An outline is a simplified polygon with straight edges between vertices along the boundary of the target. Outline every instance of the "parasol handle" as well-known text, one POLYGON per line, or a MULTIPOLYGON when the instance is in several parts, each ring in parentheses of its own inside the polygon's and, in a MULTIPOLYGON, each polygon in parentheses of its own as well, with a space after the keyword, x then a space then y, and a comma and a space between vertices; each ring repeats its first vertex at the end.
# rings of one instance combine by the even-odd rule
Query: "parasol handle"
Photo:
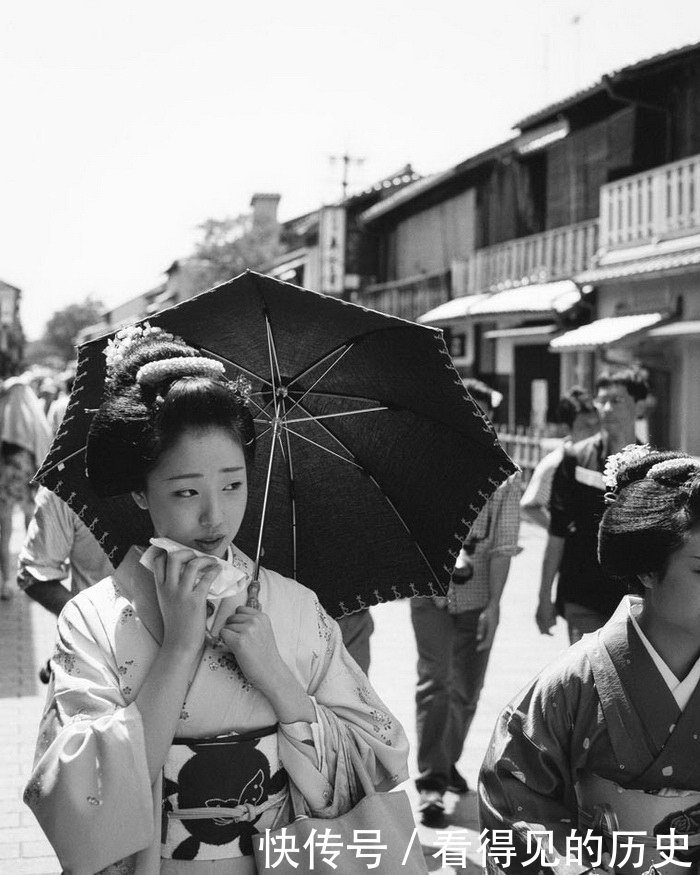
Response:
POLYGON ((247 592, 247 596, 246 607, 250 607, 260 611, 262 607, 258 598, 260 587, 259 581, 257 577, 248 585, 247 592))
POLYGON ((269 493, 276 443, 281 426, 281 419, 277 415, 272 422, 272 432, 271 443, 261 517, 254 569, 253 574, 253 579, 248 587, 248 598, 245 606, 262 610, 258 597, 260 587, 259 580, 259 574, 263 537, 269 493))

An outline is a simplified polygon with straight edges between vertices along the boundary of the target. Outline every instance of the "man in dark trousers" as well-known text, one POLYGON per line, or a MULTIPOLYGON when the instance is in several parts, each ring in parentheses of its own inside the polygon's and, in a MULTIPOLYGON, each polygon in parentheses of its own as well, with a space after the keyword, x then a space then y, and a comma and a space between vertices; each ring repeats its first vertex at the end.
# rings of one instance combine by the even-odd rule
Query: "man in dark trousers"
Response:
POLYGON ((558 613, 566 619, 571 643, 578 641, 585 633, 597 630, 609 619, 626 591, 622 584, 606 577, 599 565, 597 555, 598 526, 605 508, 603 473, 608 456, 618 453, 625 447, 636 442, 635 423, 643 411, 649 385, 641 374, 630 368, 602 374, 597 380, 594 402, 600 418, 600 431, 592 437, 569 446, 554 476, 550 506, 551 519, 543 563, 536 621, 541 633, 550 634, 558 613), (552 586, 558 572, 557 601, 552 601, 552 586))
MULTIPOLYGON (((519 471, 498 487, 476 518, 456 562, 447 597, 411 598, 411 615, 418 651, 418 681, 416 695, 417 758, 419 774, 415 784, 420 794, 419 808, 422 824, 440 829, 446 825, 443 797, 446 790, 462 794, 468 791, 467 782, 456 768, 476 711, 499 618, 499 605, 512 557, 518 553, 520 478, 519 471)), ((493 418, 492 390, 478 380, 464 381, 471 395, 487 417, 493 418)))

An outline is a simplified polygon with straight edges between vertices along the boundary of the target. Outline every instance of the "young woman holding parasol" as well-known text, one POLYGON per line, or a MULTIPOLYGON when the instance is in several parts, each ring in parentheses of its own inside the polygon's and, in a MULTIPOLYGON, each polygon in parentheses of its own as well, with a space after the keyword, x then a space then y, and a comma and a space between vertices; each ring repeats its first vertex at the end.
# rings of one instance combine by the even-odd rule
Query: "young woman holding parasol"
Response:
POLYGON ((253 425, 242 384, 227 381, 222 366, 171 335, 152 329, 136 329, 128 339, 110 350, 107 394, 91 426, 87 450, 87 473, 92 489, 104 496, 132 493, 135 503, 150 516, 159 547, 133 547, 114 575, 69 602, 59 621, 59 641, 53 664, 55 676, 41 727, 35 769, 25 795, 51 841, 65 870, 77 874, 103 870, 151 875, 157 873, 253 873, 252 836, 287 816, 287 773, 302 792, 312 813, 329 818, 349 809, 360 794, 351 761, 351 748, 358 749, 376 785, 390 788, 406 778, 407 743, 402 730, 345 651, 338 628, 309 589, 264 568, 255 576, 253 563, 232 544, 246 509, 248 468, 254 449, 253 425))

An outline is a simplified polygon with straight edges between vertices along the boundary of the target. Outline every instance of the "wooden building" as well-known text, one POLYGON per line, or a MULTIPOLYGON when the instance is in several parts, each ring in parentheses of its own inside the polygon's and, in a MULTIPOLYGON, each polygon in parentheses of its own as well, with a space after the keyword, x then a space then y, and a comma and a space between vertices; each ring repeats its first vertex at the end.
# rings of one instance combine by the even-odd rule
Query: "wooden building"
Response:
POLYGON ((318 209, 280 224, 280 254, 263 268, 265 272, 280 279, 317 291, 348 299, 376 275, 378 254, 375 242, 360 221, 359 216, 370 207, 415 182, 421 177, 408 164, 360 192, 351 195, 336 203, 322 206, 318 209))
POLYGON ((571 381, 592 379, 601 369, 629 364, 645 368, 653 390, 648 413, 649 438, 655 443, 700 454, 700 409, 695 382, 700 364, 700 43, 645 60, 603 78, 598 84, 527 119, 521 125, 546 123, 553 118, 568 118, 574 136, 585 145, 590 158, 585 165, 571 153, 561 159, 560 187, 572 186, 578 218, 594 199, 592 176, 597 184, 598 248, 588 267, 576 275, 577 283, 595 288, 596 309, 592 323, 554 338, 549 347, 562 357, 562 370, 571 381), (599 156, 607 156, 606 177, 599 172, 599 156), (587 166, 586 187, 581 183, 587 166))
POLYGON ((515 137, 407 189, 363 213, 368 230, 378 238, 379 276, 357 296, 364 304, 446 328, 454 349, 467 353, 455 361, 462 372, 491 382, 508 397, 502 413, 510 427, 536 425, 551 417, 556 396, 576 382, 591 387, 602 368, 624 362, 647 367, 656 398, 650 410, 650 433, 658 442, 700 452, 700 407, 691 398, 693 369, 699 364, 700 296, 700 167, 695 157, 700 151, 700 45, 691 45, 631 65, 602 79, 593 86, 528 116, 515 126, 515 137), (570 295, 559 298, 560 282, 569 281, 570 295))

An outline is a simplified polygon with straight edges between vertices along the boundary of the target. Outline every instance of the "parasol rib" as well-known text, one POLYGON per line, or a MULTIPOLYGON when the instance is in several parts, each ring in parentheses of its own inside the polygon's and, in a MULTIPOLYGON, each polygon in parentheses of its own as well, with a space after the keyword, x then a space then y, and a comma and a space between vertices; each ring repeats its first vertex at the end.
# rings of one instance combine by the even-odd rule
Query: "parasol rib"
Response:
MULTIPOLYGON (((410 529, 398 510, 373 476, 366 468, 358 463, 355 463, 375 485, 404 528, 411 538, 416 549, 424 561, 431 574, 438 585, 442 588, 440 581, 427 558, 424 552, 418 543, 413 537, 410 529)), ((298 405, 309 415, 309 420, 315 421, 320 428, 340 445, 344 451, 350 455, 354 461, 355 457, 351 450, 323 423, 318 421, 307 408, 306 409, 302 404, 298 405)))
POLYGON ((276 352, 274 348, 274 340, 267 310, 265 310, 266 335, 268 346, 268 354, 270 370, 270 376, 272 392, 272 399, 274 406, 275 418, 279 418, 279 401, 278 392, 281 382, 279 371, 275 368, 276 356, 276 352), (275 385, 275 375, 278 379, 275 385))
MULTIPOLYGON (((284 437, 287 447, 287 454, 282 453, 286 457, 289 482, 291 513, 292 543, 292 554, 293 578, 297 580, 297 526, 296 503, 296 485, 292 457, 291 443, 289 439, 289 431, 284 427, 284 437)), ((284 409, 284 398, 283 400, 283 411, 284 409)))
POLYGON ((212 350, 210 350, 204 347, 199 347, 200 351, 230 365, 233 368, 235 368, 252 378, 259 381, 264 384, 270 386, 270 382, 239 364, 227 358, 212 350))
POLYGON ((254 420, 257 422, 267 422, 271 421, 271 416, 266 412, 266 408, 262 407, 258 402, 254 400, 251 396, 253 393, 248 394, 248 398, 258 409, 261 414, 268 418, 265 420, 254 420))
POLYGON ((285 427, 285 431, 316 447, 326 453, 359 469, 364 471, 361 465, 352 459, 343 456, 307 437, 294 430, 285 427))
POLYGON ((389 410, 387 406, 379 406, 381 407, 362 409, 336 413, 314 415, 298 419, 285 419, 285 424, 293 424, 304 423, 312 420, 316 421, 334 418, 338 418, 389 410))
POLYGON ((81 448, 62 458, 46 470, 42 472, 42 482, 45 477, 57 468, 61 471, 61 466, 73 458, 81 453, 84 453, 86 449, 86 445, 83 445, 81 448))
POLYGON ((291 380, 289 385, 291 386, 319 366, 338 353, 341 353, 341 355, 334 364, 342 358, 342 356, 354 346, 354 343, 343 343, 320 358, 299 373, 291 380))
MULTIPOLYGON (((332 371, 347 353, 353 348, 354 344, 349 344, 343 349, 338 357, 312 384, 303 394, 300 398, 296 399, 293 405, 287 413, 289 413, 304 400, 304 399, 325 376, 332 371)), ((337 349, 323 359, 319 360, 315 365, 298 375, 294 379, 290 381, 289 386, 291 386, 307 373, 314 368, 326 361, 332 355, 339 351, 337 349)))

